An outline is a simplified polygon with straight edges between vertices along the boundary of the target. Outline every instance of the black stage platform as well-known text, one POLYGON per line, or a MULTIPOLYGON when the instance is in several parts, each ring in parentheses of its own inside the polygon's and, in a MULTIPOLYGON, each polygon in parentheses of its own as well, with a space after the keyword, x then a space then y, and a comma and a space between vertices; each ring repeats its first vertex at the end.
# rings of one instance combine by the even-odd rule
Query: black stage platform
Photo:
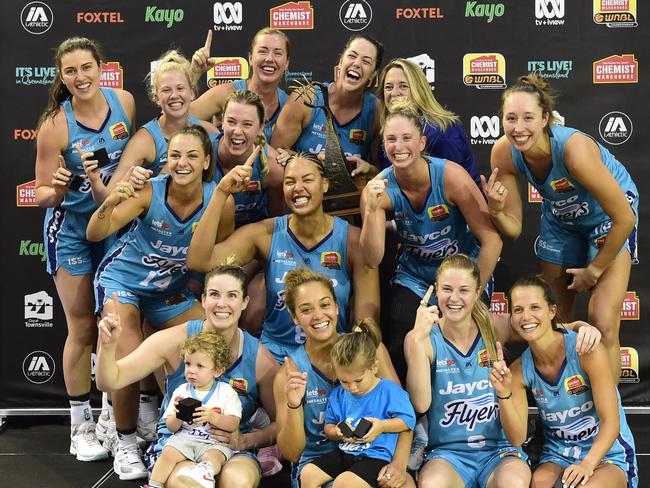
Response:
MULTIPOLYGON (((145 481, 122 481, 113 473, 112 459, 98 462, 78 462, 69 452, 69 417, 46 416, 40 417, 17 416, 8 418, 0 437, 0 487, 9 488, 137 488, 145 481)), ((650 466, 650 415, 628 415, 628 421, 634 434, 637 448, 637 458, 640 474, 639 488, 650 486, 645 484, 645 474, 650 466)), ((289 471, 286 466, 283 471, 272 477, 263 479, 260 487, 265 488, 289 488, 289 471)))

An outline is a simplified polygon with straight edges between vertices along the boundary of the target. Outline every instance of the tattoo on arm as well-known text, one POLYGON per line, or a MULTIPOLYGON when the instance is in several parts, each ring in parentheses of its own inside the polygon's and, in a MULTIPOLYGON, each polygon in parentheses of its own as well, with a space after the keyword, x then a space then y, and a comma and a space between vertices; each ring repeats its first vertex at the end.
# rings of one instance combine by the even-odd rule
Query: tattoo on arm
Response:
POLYGON ((98 218, 100 219, 104 219, 106 215, 105 211, 106 213, 107 208, 105 204, 102 204, 102 205, 99 210, 98 214, 98 218))

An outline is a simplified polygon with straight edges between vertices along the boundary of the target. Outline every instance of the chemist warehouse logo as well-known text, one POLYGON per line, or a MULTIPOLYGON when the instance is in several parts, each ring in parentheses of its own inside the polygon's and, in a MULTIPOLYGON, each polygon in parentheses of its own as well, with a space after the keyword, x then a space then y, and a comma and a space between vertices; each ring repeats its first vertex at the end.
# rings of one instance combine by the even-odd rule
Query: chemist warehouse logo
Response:
POLYGON ((535 0, 535 26, 560 26, 564 25, 565 5, 565 0, 535 0))
POLYGON ((314 11, 309 1, 300 1, 298 2, 290 2, 274 7, 270 9, 270 27, 274 29, 294 30, 309 29, 314 29, 314 11))
POLYGON ((23 362, 23 372, 26 379, 32 383, 39 384, 45 383, 51 380, 55 372, 55 363, 51 355, 44 351, 33 351, 26 356, 23 362))
POLYGON ((593 84, 610 83, 638 83, 638 62, 633 54, 625 54, 623 55, 612 55, 604 59, 598 60, 593 63, 593 84))
POLYGON ((123 81, 123 69, 118 61, 111 61, 102 63, 100 81, 100 86, 106 88, 123 89, 124 84, 123 81))
POLYGON ((620 315, 621 320, 640 320, 640 299, 636 292, 637 291, 627 291, 624 298, 620 315))
POLYGON ((596 24, 600 25, 604 25, 610 28, 616 28, 637 27, 638 25, 636 0, 593 0, 593 19, 596 24))
POLYGON ((505 58, 500 53, 469 53, 464 55, 463 60, 463 81, 466 86, 472 86, 481 89, 493 89, 504 88, 507 86, 505 82, 506 76, 506 67, 505 58))
POLYGON ((48 31, 52 26, 54 18, 52 10, 46 3, 38 1, 27 3, 22 9, 20 17, 23 28, 31 34, 39 35, 48 31))

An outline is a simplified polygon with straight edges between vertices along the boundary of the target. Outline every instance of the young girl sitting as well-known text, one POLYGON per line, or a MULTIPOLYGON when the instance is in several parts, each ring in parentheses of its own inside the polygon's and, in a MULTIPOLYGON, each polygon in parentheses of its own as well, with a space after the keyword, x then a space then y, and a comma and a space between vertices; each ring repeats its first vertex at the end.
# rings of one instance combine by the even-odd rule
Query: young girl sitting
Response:
POLYGON ((175 433, 166 444, 152 471, 149 488, 163 488, 177 463, 188 460, 201 463, 191 468, 181 469, 178 474, 186 486, 200 488, 214 488, 214 476, 219 473, 223 464, 232 456, 233 452, 229 447, 215 442, 208 433, 208 427, 214 426, 222 430, 230 432, 237 430, 242 413, 241 403, 236 392, 229 384, 217 381, 230 362, 230 348, 224 338, 212 332, 203 332, 186 339, 182 351, 184 358, 186 383, 176 388, 171 396, 174 400, 169 405, 162 416, 169 430, 175 433), (192 424, 177 418, 178 402, 185 398, 193 398, 201 401, 202 405, 194 410, 192 424), (211 476, 205 476, 206 468, 211 476))
POLYGON ((331 440, 340 441, 339 449, 320 457, 304 467, 301 473, 301 488, 318 487, 333 480, 350 488, 355 487, 378 486, 378 474, 384 466, 391 462, 397 442, 399 432, 414 429, 415 415, 407 394, 397 383, 377 377, 378 363, 376 352, 381 340, 379 329, 369 318, 354 325, 352 333, 341 336, 332 348, 331 357, 336 375, 340 383, 329 396, 325 419, 324 435, 331 440))

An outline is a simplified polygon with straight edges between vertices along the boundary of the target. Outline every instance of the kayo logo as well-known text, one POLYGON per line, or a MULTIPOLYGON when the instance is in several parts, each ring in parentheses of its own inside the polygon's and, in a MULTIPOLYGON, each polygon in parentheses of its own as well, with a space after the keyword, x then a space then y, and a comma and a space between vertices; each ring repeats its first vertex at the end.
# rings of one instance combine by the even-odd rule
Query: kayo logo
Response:
POLYGON ((241 2, 227 2, 223 3, 217 1, 214 5, 213 11, 214 31, 227 30, 241 30, 242 26, 241 24, 243 19, 242 4, 241 2))
POLYGON ((53 377, 55 370, 55 363, 51 355, 43 351, 35 351, 28 354, 23 361, 23 373, 27 380, 33 383, 38 384, 46 383, 53 377))
POLYGON ((20 17, 23 28, 31 34, 39 35, 48 31, 51 27, 53 23, 53 13, 50 7, 42 1, 29 2, 22 10, 20 17))
POLYGON ((625 143, 631 137, 633 129, 633 125, 631 120, 624 112, 615 111, 607 114, 600 120, 599 127, 599 133, 604 141, 612 145, 619 145, 625 143))
POLYGON ((476 1, 468 1, 466 4, 465 17, 486 17, 488 23, 491 23, 495 17, 502 17, 505 11, 505 6, 501 3, 493 4, 489 3, 479 3, 476 1))
POLYGON ((359 31, 365 29, 372 22, 372 10, 369 4, 366 0, 359 0, 355 1, 349 0, 345 0, 341 6, 339 12, 339 17, 342 24, 345 28, 351 31, 359 31))
POLYGON ((184 11, 181 9, 161 9, 155 6, 147 6, 145 13, 145 22, 167 23, 167 28, 171 28, 175 22, 181 22, 184 17, 184 11))

